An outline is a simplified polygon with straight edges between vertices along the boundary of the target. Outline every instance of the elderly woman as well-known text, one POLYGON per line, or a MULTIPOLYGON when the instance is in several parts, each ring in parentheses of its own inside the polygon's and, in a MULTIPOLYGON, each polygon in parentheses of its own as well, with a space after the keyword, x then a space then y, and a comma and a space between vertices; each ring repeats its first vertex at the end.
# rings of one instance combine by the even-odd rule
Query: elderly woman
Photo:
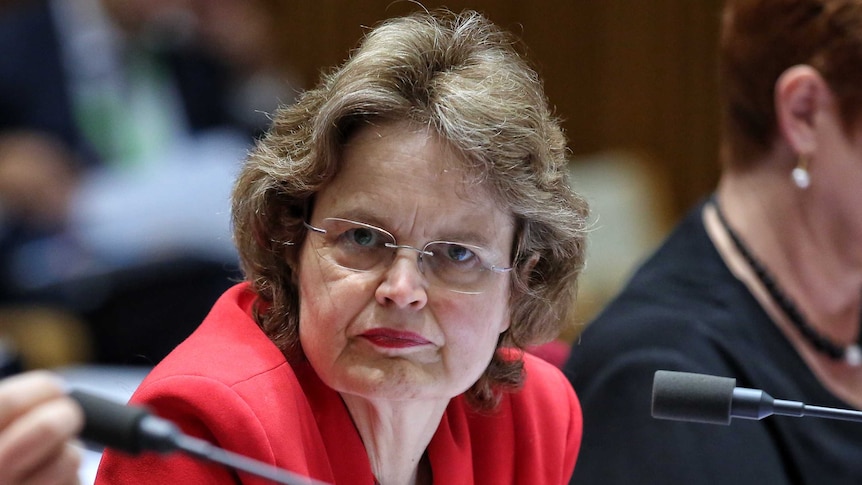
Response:
POLYGON ((683 483, 687 484, 854 485, 862 484, 862 427, 837 421, 775 417, 723 427, 653 420, 648 412, 654 371, 666 369, 736 377, 738 386, 761 389, 776 397, 829 407, 862 409, 862 362, 858 348, 862 302, 862 42, 862 3, 857 0, 728 0, 723 18, 720 65, 723 111, 722 176, 715 195, 693 210, 611 306, 588 327, 568 364, 588 419, 580 462, 572 484, 683 483))
MULTIPOLYGON (((581 414, 576 396, 560 370, 522 351, 526 346, 552 338, 571 316, 577 279, 584 257, 586 204, 570 190, 566 177, 566 145, 560 126, 551 114, 537 75, 513 49, 513 39, 478 14, 438 11, 389 20, 369 33, 351 59, 296 102, 276 112, 271 129, 249 156, 237 181, 233 199, 234 231, 247 281, 231 289, 219 300, 198 330, 155 368, 132 397, 193 434, 250 457, 326 482, 355 484, 500 483, 564 484, 573 470, 581 435, 581 414)), ((259 479, 183 456, 126 456, 108 450, 100 467, 97 484, 174 483, 263 483, 259 479)))

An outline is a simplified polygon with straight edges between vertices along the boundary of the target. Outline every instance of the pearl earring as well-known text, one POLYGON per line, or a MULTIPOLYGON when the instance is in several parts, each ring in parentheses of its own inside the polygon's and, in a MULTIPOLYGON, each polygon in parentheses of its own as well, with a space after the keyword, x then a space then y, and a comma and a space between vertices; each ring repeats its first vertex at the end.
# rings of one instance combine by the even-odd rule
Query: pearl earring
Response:
POLYGON ((804 190, 808 188, 810 184, 810 175, 808 171, 808 155, 799 154, 796 167, 792 171, 791 175, 794 182, 797 187, 804 190))

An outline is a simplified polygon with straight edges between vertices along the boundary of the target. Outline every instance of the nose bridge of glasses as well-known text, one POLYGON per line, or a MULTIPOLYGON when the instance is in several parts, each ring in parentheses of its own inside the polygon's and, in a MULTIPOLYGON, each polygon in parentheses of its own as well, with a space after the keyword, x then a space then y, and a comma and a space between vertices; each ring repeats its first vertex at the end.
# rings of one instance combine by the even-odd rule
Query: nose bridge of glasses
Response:
POLYGON ((422 256, 433 256, 432 252, 412 246, 408 245, 402 245, 395 243, 386 243, 383 245, 387 248, 393 249, 395 253, 400 249, 405 249, 410 250, 416 252, 419 256, 420 261, 422 256))
POLYGON ((433 256, 432 252, 409 245, 403 245, 395 243, 386 242, 383 246, 391 250, 391 254, 389 264, 390 265, 397 259, 398 251, 402 249, 417 253, 416 264, 420 273, 426 277, 429 277, 426 273, 425 266, 423 263, 423 256, 433 256))

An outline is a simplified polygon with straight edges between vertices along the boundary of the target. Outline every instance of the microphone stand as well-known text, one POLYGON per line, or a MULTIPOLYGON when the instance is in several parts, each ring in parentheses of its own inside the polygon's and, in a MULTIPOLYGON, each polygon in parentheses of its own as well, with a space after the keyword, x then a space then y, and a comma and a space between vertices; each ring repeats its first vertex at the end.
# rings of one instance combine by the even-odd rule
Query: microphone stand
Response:
POLYGON ((803 402, 771 398, 769 394, 761 390, 737 387, 733 389, 730 413, 732 417, 759 420, 771 415, 779 415, 797 417, 815 417, 836 419, 849 421, 862 422, 862 411, 824 407, 804 404, 803 402))

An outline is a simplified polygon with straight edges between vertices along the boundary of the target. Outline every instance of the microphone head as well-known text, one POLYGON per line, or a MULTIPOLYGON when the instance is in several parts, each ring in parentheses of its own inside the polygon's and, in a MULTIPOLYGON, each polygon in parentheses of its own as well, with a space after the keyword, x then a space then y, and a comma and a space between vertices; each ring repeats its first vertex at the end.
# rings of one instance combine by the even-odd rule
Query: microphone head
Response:
POLYGON ((731 421, 731 408, 733 393, 736 383, 736 379, 700 374, 660 370, 655 373, 653 386, 651 411, 653 418, 729 425, 731 421))
POLYGON ((79 436, 84 440, 118 449, 131 454, 136 454, 142 451, 140 431, 140 422, 150 414, 145 408, 126 406, 77 389, 69 392, 69 396, 76 401, 82 407, 85 419, 84 427, 79 436))

